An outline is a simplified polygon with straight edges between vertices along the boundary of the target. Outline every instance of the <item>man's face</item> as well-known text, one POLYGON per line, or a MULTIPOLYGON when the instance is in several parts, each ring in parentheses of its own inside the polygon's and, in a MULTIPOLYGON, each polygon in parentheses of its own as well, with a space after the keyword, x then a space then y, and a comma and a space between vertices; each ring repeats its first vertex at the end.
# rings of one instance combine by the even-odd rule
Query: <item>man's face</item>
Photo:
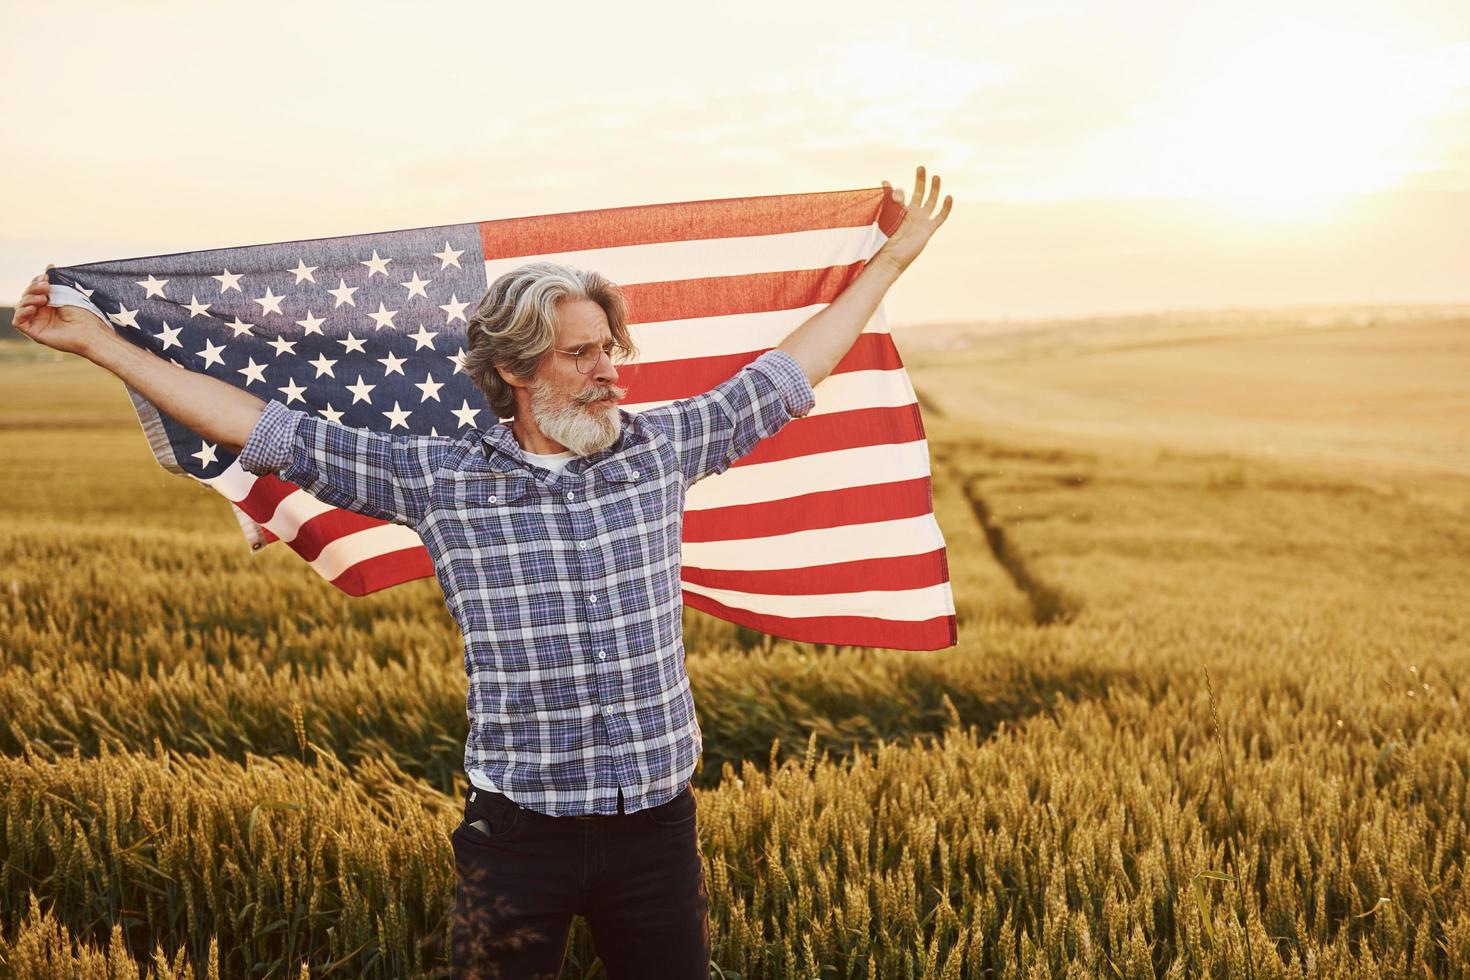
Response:
MULTIPOLYGON (((617 404, 627 393, 617 385, 618 373, 610 358, 603 355, 588 374, 580 373, 573 355, 552 351, 541 364, 534 381, 530 384, 532 413, 541 432, 580 456, 588 456, 612 444, 618 437, 622 426, 617 404)), ((563 351, 575 351, 584 346, 590 352, 614 343, 606 315, 597 303, 587 300, 561 302, 558 308, 559 326, 555 347, 563 351)))

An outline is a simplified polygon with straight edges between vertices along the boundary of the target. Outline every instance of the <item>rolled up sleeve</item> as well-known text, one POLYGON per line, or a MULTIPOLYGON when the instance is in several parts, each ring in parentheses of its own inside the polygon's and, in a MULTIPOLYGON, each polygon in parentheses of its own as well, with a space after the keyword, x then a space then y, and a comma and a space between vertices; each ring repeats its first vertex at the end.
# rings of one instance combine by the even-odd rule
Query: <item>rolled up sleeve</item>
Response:
POLYGON ((241 467, 254 474, 274 474, 333 506, 400 524, 415 525, 425 513, 435 475, 456 441, 445 437, 402 435, 391 436, 322 419, 271 401, 263 413, 238 457, 241 467))
POLYGON ((777 347, 762 354, 748 366, 762 372, 772 381, 780 395, 789 416, 793 418, 805 416, 815 404, 814 392, 805 371, 791 354, 777 347))
POLYGON ((292 444, 303 413, 289 409, 278 401, 268 401, 262 415, 253 429, 238 458, 241 467, 252 474, 260 475, 278 472, 290 462, 292 444))
POLYGON ((674 446, 687 486, 707 476, 720 473, 752 450, 759 441, 779 431, 790 419, 806 415, 815 404, 814 393, 803 368, 789 353, 772 348, 744 366, 738 373, 705 393, 680 400, 641 413, 641 417, 664 432, 674 446))

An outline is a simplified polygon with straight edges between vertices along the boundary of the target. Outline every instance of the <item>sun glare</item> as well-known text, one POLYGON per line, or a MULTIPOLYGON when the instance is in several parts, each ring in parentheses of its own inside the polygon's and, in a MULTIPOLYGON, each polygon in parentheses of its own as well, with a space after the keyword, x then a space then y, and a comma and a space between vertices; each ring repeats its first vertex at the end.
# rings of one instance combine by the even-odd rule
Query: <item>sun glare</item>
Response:
POLYGON ((1210 199, 1229 209, 1261 217, 1308 220, 1328 217, 1345 196, 1393 189, 1418 162, 1425 123, 1435 112, 1433 89, 1424 85, 1412 60, 1389 54, 1370 36, 1297 32, 1274 35, 1240 51, 1237 59, 1166 105, 1148 107, 1162 133, 1158 173, 1171 192, 1210 199))

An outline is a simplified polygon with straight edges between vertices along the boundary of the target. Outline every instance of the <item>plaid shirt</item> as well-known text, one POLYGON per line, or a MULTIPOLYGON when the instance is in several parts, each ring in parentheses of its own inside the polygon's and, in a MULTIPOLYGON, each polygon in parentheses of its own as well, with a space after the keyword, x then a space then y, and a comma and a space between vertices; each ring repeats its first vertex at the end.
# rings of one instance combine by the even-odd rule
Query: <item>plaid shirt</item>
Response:
POLYGON ((331 505, 415 528, 431 557, 449 610, 462 630, 468 682, 466 763, 520 805, 555 816, 616 812, 619 787, 628 813, 659 805, 675 797, 692 775, 703 745, 686 672, 682 633, 681 542, 686 489, 699 479, 722 472, 788 421, 809 412, 816 400, 804 371, 787 352, 775 348, 757 357, 731 378, 703 394, 634 414, 620 409, 623 431, 611 447, 572 460, 560 475, 528 462, 506 424, 453 437, 391 435, 343 426, 270 401, 238 458, 252 474, 275 473, 331 505))

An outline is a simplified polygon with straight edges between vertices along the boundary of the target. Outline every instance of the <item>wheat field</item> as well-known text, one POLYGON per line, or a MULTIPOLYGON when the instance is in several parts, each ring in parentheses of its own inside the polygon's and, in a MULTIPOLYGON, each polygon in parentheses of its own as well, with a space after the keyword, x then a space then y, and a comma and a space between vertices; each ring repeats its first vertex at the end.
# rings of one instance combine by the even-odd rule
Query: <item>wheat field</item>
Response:
MULTIPOLYGON (((688 664, 706 749, 695 783, 710 903, 715 978, 1470 977, 1470 479, 1455 473, 1353 467, 1157 439, 1064 438, 987 416, 964 386, 1035 391, 1043 382, 1033 356, 961 372, 954 357, 909 360, 927 409, 935 508, 948 542, 961 641, 941 652, 852 649, 774 641, 688 611, 688 664)), ((457 632, 431 579, 356 600, 336 594, 281 545, 251 556, 222 498, 154 464, 120 385, 87 365, 7 342, 0 364, 0 792, 0 975, 16 977, 444 977, 467 684, 457 632)), ((576 919, 563 977, 601 975, 588 932, 576 919)))

